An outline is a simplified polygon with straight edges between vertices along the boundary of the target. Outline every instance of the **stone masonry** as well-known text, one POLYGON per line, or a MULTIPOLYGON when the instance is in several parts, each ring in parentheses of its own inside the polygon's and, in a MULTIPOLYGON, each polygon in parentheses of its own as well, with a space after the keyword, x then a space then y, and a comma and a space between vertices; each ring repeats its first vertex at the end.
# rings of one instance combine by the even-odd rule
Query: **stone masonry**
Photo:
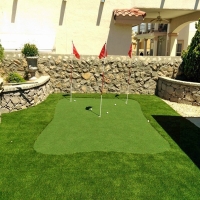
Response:
MULTIPOLYGON (((105 81, 104 90, 105 93, 127 93, 127 83, 129 79, 129 73, 130 75, 130 88, 129 93, 140 94, 155 94, 157 82, 159 76, 164 76, 172 78, 176 76, 180 63, 182 62, 180 57, 164 57, 136 56, 131 59, 125 56, 108 56, 105 63, 96 56, 82 56, 80 60, 75 59, 72 55, 56 55, 52 54, 48 55, 41 54, 38 63, 38 71, 36 76, 50 75, 50 82, 53 92, 57 93, 59 92, 70 93, 71 75, 72 77, 73 92, 82 93, 100 93, 102 82, 102 73, 104 68, 105 81), (71 68, 73 65, 73 71, 71 68)), ((0 65, 0 76, 5 77, 11 72, 17 72, 23 76, 27 67, 25 59, 19 54, 7 54, 5 59, 0 65)))
POLYGON ((159 77, 158 84, 158 96, 164 99, 168 100, 172 102, 176 102, 186 104, 198 106, 200 106, 200 83, 196 83, 181 81, 172 79, 165 77, 159 77))
POLYGON ((28 107, 36 105, 40 103, 46 99, 51 92, 50 82, 49 80, 49 76, 39 78, 37 83, 7 86, 3 86, 3 89, 0 94, 0 112, 2 113, 6 113, 15 111, 28 108, 28 107))
POLYGON ((36 74, 38 83, 35 85, 27 86, 20 89, 19 87, 13 90, 6 86, 5 83, 6 78, 10 72, 16 72, 23 76, 27 73, 27 64, 25 59, 20 54, 6 54, 6 58, 0 63, 0 77, 3 77, 4 81, 4 88, 8 88, 0 93, 0 112, 4 113, 18 110, 26 108, 30 106, 36 105, 44 100, 51 93, 70 93, 71 80, 73 93, 101 93, 102 77, 104 70, 104 93, 127 93, 128 81, 130 84, 129 89, 129 93, 138 94, 157 94, 162 98, 172 101, 182 103, 193 105, 200 105, 200 84, 196 83, 192 83, 175 80, 176 75, 180 75, 179 67, 182 61, 180 57, 165 57, 136 56, 131 59, 129 57, 115 56, 110 56, 105 60, 99 60, 97 56, 82 56, 80 60, 75 59, 72 55, 67 55, 41 54, 38 61, 38 70, 36 74))

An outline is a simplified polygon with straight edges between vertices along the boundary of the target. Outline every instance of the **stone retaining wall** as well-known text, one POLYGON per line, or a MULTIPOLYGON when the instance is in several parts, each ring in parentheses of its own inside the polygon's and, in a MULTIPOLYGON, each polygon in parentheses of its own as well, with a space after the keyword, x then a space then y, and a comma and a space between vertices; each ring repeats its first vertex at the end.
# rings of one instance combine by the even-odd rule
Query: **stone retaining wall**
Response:
POLYGON ((52 91, 51 89, 50 82, 50 77, 48 76, 44 76, 37 79, 35 83, 22 84, 16 85, 4 85, 2 90, 0 94, 0 113, 6 113, 19 110, 24 109, 28 107, 36 105, 45 100, 52 91))
MULTIPOLYGON (((155 94, 158 76, 164 76, 172 78, 176 76, 179 66, 182 61, 180 57, 168 57, 160 56, 162 57, 142 56, 136 56, 131 59, 125 56, 108 56, 105 65, 105 78, 104 93, 127 93, 127 82, 129 78, 129 68, 131 69, 130 82, 130 89, 129 93, 142 94, 155 94)), ((76 60, 72 55, 41 55, 39 56, 37 76, 48 75, 50 76, 50 84, 54 93, 60 92, 69 93, 70 91, 70 85, 71 69, 70 65, 73 65, 73 71, 72 75, 73 81, 73 92, 86 93, 95 93, 100 92, 102 81, 103 61, 99 60, 97 56, 82 56, 80 60, 76 60)), ((6 77, 10 72, 14 71, 24 75, 24 73, 27 68, 27 64, 24 58, 19 54, 7 54, 5 59, 0 65, 0 76, 6 77)))
POLYGON ((158 82, 158 87, 157 85, 158 92, 158 96, 164 99, 174 102, 193 105, 200 106, 200 83, 187 82, 183 81, 176 80, 165 77, 159 77, 158 82))

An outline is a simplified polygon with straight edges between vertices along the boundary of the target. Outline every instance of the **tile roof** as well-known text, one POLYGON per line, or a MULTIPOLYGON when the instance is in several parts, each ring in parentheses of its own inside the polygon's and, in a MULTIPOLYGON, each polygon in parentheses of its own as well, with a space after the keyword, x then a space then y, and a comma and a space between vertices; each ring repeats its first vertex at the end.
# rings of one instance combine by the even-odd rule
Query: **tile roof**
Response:
POLYGON ((142 16, 143 18, 147 15, 146 14, 145 12, 140 10, 136 8, 132 8, 130 9, 116 9, 113 11, 114 17, 119 16, 131 16, 129 17, 133 16, 137 16, 135 17, 142 16))

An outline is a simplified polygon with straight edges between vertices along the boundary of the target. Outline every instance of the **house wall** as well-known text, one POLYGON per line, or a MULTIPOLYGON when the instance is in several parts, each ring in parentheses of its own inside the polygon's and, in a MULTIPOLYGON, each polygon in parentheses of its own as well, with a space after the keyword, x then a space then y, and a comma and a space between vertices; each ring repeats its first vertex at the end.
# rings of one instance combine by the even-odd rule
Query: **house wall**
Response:
POLYGON ((157 8, 174 9, 187 9, 194 9, 194 8, 198 10, 199 8, 200 10, 200 5, 198 0, 179 0, 178 3, 177 3, 172 0, 152 0, 145 0, 145 2, 140 0, 132 0, 134 6, 137 6, 139 8, 157 8))
POLYGON ((183 49, 181 50, 186 50, 188 45, 189 45, 191 39, 189 39, 190 25, 188 25, 185 27, 179 32, 177 40, 179 41, 183 41, 183 49))
MULTIPOLYGON (((66 0, 68 1, 60 0, 33 0, 29 1, 25 0, 2 0, 0 3, 0 39, 2 44, 6 50, 20 51, 24 43, 29 42, 35 43, 41 51, 52 51, 59 54, 63 53, 68 54, 72 54, 72 46, 71 41, 73 40, 76 47, 80 54, 85 55, 98 55, 104 43, 107 42, 108 53, 111 55, 126 55, 131 42, 131 25, 118 25, 114 24, 112 13, 114 9, 119 9, 136 7, 141 8, 174 8, 174 1, 154 0, 146 0, 144 6, 144 2, 137 0, 115 1, 117 0, 105 0, 105 3, 101 3, 100 0, 66 0)), ((200 9, 200 5, 195 2, 197 1, 188 1, 180 0, 175 9, 200 9)))
POLYGON ((177 41, 178 43, 182 43, 183 47, 182 46, 182 51, 185 50, 187 50, 188 47, 191 43, 191 41, 194 36, 196 32, 195 25, 196 22, 191 22, 181 29, 181 30, 178 34, 177 41))
POLYGON ((195 26, 195 22, 192 22, 186 26, 180 31, 177 39, 179 40, 183 40, 184 42, 183 50, 186 50, 188 46, 189 44, 190 46, 191 41, 194 36, 196 32, 195 26))
POLYGON ((24 43, 29 42, 36 43, 39 49, 52 50, 54 46, 58 26, 60 9, 60 1, 54 1, 51 3, 47 0, 38 1, 36 0, 29 1, 21 0, 20 1, 16 0, 8 0, 6 1, 0 1, 0 39, 2 44, 6 50, 10 50, 21 49, 24 43))
POLYGON ((190 23, 189 27, 189 31, 188 42, 189 40, 188 45, 190 45, 191 41, 194 36, 196 32, 195 23, 197 22, 192 22, 194 23, 190 23))
POLYGON ((98 55, 104 43, 107 42, 108 53, 112 55, 126 55, 131 42, 131 32, 132 34, 131 26, 122 26, 114 24, 112 13, 114 8, 132 8, 132 0, 122 1, 107 1, 101 4, 100 0, 84 0, 80 1, 76 0, 70 1, 63 1, 53 0, 50 2, 46 0, 41 1, 37 0, 28 1, 24 0, 9 0, 0 2, 0 39, 2 44, 6 50, 20 50, 25 42, 30 42, 35 43, 38 47, 40 51, 52 51, 56 53, 72 54, 72 39, 78 51, 81 55, 98 55))

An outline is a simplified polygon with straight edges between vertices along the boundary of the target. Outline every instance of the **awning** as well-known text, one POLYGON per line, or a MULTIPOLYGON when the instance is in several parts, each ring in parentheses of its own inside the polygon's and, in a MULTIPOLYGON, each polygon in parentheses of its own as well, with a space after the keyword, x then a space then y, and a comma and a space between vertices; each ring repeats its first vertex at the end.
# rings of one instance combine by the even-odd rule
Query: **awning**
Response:
POLYGON ((114 19, 116 24, 123 24, 135 26, 142 23, 145 16, 146 16, 146 12, 144 12, 136 8, 132 8, 130 9, 115 9, 113 12, 114 19))

